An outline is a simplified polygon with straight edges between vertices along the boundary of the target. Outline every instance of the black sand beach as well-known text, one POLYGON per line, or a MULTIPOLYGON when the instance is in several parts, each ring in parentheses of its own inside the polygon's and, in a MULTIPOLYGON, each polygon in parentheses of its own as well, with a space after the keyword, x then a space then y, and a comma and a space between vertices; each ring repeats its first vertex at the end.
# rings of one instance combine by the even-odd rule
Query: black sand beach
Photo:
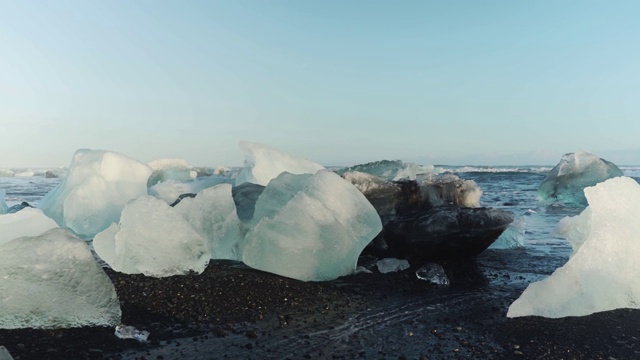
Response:
POLYGON ((113 328, 104 327, 50 330, 0 330, 0 345, 4 345, 15 359, 378 359, 640 359, 640 310, 621 309, 578 318, 548 319, 533 317, 510 319, 505 317, 509 304, 517 298, 529 282, 541 278, 562 264, 563 259, 534 257, 523 251, 487 251, 475 259, 442 264, 450 277, 451 287, 438 288, 416 278, 414 272, 421 264, 412 264, 412 269, 390 274, 357 274, 326 283, 306 283, 254 270, 237 263, 221 261, 212 262, 203 274, 156 279, 137 275, 125 275, 106 270, 116 286, 123 311, 122 323, 151 332, 147 343, 116 338, 113 328))

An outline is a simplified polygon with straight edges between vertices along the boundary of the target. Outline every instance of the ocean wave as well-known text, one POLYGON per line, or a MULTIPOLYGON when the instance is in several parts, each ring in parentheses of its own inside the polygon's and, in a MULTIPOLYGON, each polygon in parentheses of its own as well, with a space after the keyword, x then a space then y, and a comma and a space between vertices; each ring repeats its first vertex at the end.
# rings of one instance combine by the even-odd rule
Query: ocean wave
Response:
POLYGON ((546 173, 550 171, 553 167, 549 166, 457 166, 437 165, 436 168, 441 168, 447 171, 455 173, 546 173))

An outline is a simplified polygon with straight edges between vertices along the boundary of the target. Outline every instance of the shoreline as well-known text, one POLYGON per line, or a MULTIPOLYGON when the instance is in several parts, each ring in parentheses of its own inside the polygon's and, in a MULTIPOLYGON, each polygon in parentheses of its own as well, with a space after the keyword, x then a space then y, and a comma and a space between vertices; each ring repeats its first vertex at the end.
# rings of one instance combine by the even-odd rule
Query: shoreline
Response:
MULTIPOLYGON (((632 359, 640 357, 640 310, 619 309, 582 317, 551 319, 536 317, 506 319, 506 310, 532 279, 543 277, 536 265, 523 269, 518 264, 526 252, 488 252, 475 259, 443 264, 452 284, 447 288, 434 287, 416 278, 414 272, 420 264, 413 264, 409 270, 387 274, 355 274, 329 282, 302 282, 251 269, 239 263, 224 261, 213 261, 202 274, 155 278, 117 273, 105 268, 115 286, 123 309, 122 323, 150 332, 148 343, 116 338, 112 327, 45 330, 28 329, 0 330, 0 345, 4 345, 15 359, 214 359, 222 358, 283 359, 365 358, 378 359, 511 359, 632 359)), ((539 264, 550 274, 561 259, 539 264)))

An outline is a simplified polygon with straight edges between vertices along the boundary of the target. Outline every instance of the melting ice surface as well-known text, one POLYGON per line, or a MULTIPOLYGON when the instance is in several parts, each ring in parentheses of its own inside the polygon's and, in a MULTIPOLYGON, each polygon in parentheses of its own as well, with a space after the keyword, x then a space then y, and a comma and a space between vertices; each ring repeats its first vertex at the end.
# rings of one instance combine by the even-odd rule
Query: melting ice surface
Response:
POLYGON ((633 179, 626 177, 617 177, 585 189, 585 195, 590 206, 579 215, 562 221, 557 231, 571 241, 574 251, 568 262, 544 280, 530 284, 521 296, 510 306, 507 316, 512 317, 535 315, 554 318, 569 316, 580 316, 618 308, 640 308, 640 279, 637 275, 640 271, 640 224, 640 185, 633 179))
POLYGON ((18 238, 0 245, 0 273, 2 277, 0 284, 0 303, 2 307, 0 314, 0 328, 10 329, 21 328, 55 328, 100 325, 116 325, 120 320, 121 312, 115 289, 110 280, 96 262, 86 243, 72 235, 69 231, 62 229, 53 229, 38 236, 18 238))
POLYGON ((48 193, 41 201, 39 206, 45 214, 55 220, 61 227, 70 229, 79 236, 88 239, 120 219, 120 213, 128 201, 147 194, 147 181, 152 171, 150 167, 133 159, 117 153, 107 151, 82 149, 77 151, 73 156, 67 175, 58 186, 48 193))
POLYGON ((587 202, 583 190, 585 187, 592 186, 607 179, 619 176, 623 176, 623 172, 614 164, 589 153, 580 151, 580 152, 565 154, 557 165, 550 171, 538 190, 538 195, 541 201, 545 203, 550 203, 555 201, 566 204, 571 204, 581 206, 586 206, 587 202))
POLYGON ((375 209, 357 188, 333 172, 323 170, 315 173, 298 175, 283 173, 269 183, 257 200, 254 215, 251 221, 242 258, 247 265, 262 270, 305 281, 321 281, 334 279, 354 272, 358 258, 363 249, 382 229, 382 223, 375 209))

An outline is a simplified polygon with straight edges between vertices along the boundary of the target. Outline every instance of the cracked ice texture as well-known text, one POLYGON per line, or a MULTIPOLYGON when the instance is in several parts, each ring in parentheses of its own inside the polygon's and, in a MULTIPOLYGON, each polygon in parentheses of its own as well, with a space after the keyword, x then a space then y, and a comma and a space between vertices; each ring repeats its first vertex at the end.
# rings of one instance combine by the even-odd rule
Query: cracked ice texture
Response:
POLYGON ((8 329, 25 328, 63 328, 87 326, 112 326, 120 322, 121 312, 119 303, 113 284, 96 262, 86 243, 72 235, 67 229, 53 229, 35 237, 22 237, 0 245, 0 273, 2 277, 0 284, 0 328, 8 329))
POLYGON ((544 280, 530 284, 521 296, 509 308, 507 316, 512 317, 535 315, 553 318, 588 315, 597 312, 621 308, 640 308, 640 279, 637 275, 640 271, 640 221, 640 185, 633 179, 626 177, 617 177, 585 189, 585 194, 590 206, 578 216, 563 219, 557 231, 564 236, 568 237, 574 248, 574 252, 566 264, 544 280))
POLYGON ((133 159, 117 153, 106 151, 81 149, 74 153, 67 175, 58 186, 51 190, 41 201, 39 206, 45 214, 55 220, 61 227, 70 229, 82 238, 89 239, 99 232, 105 229, 113 222, 118 222, 122 210, 128 201, 147 194, 147 181, 152 171, 150 167, 133 159))
POLYGON ((272 147, 262 144, 241 141, 239 145, 240 149, 245 153, 245 160, 244 167, 236 179, 236 185, 248 182, 265 186, 273 179, 283 172, 287 172, 293 174, 313 174, 325 168, 321 165, 303 158, 292 156, 272 147))
POLYGON ((150 196, 142 196, 127 204, 122 213, 119 225, 114 223, 108 228, 95 236, 93 244, 97 254, 116 271, 131 274, 141 273, 148 276, 161 277, 184 274, 191 272, 202 273, 207 265, 211 256, 208 243, 182 216, 165 202, 150 196))
POLYGON ((319 171, 313 175, 308 174, 296 175, 284 172, 270 182, 259 197, 255 209, 254 216, 250 223, 252 228, 247 235, 243 258, 244 263, 254 268, 305 281, 320 281, 331 280, 355 271, 358 257, 363 249, 382 229, 381 221, 375 209, 357 188, 333 172, 327 171, 319 171))
POLYGON ((584 188, 595 185, 598 183, 614 177, 623 176, 623 172, 614 164, 589 153, 582 151, 565 154, 557 165, 550 171, 545 179, 539 187, 537 193, 540 200, 545 203, 556 202, 567 204, 582 206, 587 206, 587 201, 584 194, 584 188))

